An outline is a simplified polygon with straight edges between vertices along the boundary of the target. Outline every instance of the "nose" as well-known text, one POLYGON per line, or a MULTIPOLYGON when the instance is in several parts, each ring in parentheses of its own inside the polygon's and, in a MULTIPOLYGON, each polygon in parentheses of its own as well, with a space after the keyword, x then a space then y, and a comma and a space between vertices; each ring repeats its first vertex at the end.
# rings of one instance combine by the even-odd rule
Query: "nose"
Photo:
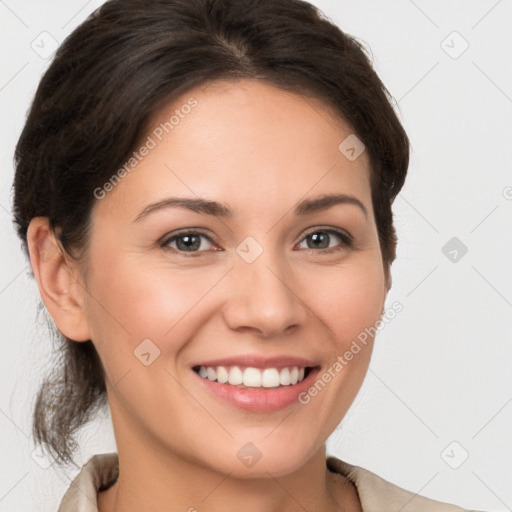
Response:
POLYGON ((269 251, 265 251, 255 262, 248 263, 241 258, 236 261, 235 266, 230 273, 228 300, 224 306, 224 319, 230 328, 239 332, 250 332, 263 337, 274 337, 284 334, 288 334, 294 331, 305 323, 308 309, 300 296, 300 287, 297 279, 293 271, 285 262, 279 261, 279 257, 272 257, 269 251))

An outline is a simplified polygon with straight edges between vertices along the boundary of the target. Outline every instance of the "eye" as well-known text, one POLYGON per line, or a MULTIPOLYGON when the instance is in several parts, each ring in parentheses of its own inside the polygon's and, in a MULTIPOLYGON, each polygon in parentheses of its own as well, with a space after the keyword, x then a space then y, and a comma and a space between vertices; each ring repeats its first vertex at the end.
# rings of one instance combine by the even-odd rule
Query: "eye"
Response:
MULTIPOLYGON (((210 237, 201 232, 189 230, 174 234, 163 239, 159 245, 164 249, 179 253, 184 256, 199 256, 201 253, 206 252, 213 247, 215 247, 210 237)), ((352 237, 340 230, 316 228, 305 236, 299 245, 299 248, 305 241, 308 247, 301 247, 310 250, 319 249, 315 252, 330 253, 340 251, 352 247, 352 237), (337 238, 339 242, 333 246, 331 242, 337 238)))
POLYGON ((306 235, 301 244, 305 241, 308 246, 306 249, 319 249, 319 252, 329 253, 343 250, 352 246, 352 240, 351 236, 341 231, 332 229, 321 229, 317 228, 306 235), (333 238, 337 238, 339 241, 337 245, 331 245, 333 238))
POLYGON ((213 245, 211 239, 206 235, 200 232, 194 231, 186 231, 184 232, 178 233, 166 238, 160 243, 160 247, 165 248, 184 253, 193 253, 184 255, 187 256, 191 256, 209 249, 208 245, 213 245), (203 240, 207 240, 207 244, 203 243, 203 240))

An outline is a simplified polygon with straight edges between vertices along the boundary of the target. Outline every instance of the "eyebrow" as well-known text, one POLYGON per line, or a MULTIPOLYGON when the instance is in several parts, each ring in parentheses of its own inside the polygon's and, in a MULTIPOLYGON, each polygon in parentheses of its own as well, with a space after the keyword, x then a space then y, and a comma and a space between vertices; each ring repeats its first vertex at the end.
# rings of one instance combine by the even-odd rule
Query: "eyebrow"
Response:
MULTIPOLYGON (((225 204, 214 201, 198 198, 192 198, 170 197, 148 205, 136 216, 133 222, 138 222, 152 213, 163 209, 174 208, 183 208, 198 213, 224 218, 233 218, 234 214, 233 210, 225 204)), ((296 216, 301 216, 317 212, 326 210, 336 205, 343 204, 357 206, 368 218, 368 213, 367 209, 359 199, 353 196, 345 194, 332 194, 303 200, 296 206, 294 212, 296 216)))

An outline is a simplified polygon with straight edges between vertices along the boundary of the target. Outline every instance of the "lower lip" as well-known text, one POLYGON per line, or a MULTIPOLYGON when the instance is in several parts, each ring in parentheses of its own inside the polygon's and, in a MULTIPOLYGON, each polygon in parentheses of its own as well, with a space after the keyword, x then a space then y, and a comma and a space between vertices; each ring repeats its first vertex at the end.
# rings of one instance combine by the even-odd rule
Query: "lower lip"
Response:
POLYGON ((241 409, 253 412, 269 412, 279 410, 289 406, 295 403, 299 403, 298 398, 299 394, 306 391, 311 385, 315 377, 319 372, 319 368, 311 368, 306 378, 301 382, 294 385, 282 386, 278 388, 241 388, 227 384, 223 384, 203 378, 192 370, 195 375, 210 392, 221 400, 241 409))

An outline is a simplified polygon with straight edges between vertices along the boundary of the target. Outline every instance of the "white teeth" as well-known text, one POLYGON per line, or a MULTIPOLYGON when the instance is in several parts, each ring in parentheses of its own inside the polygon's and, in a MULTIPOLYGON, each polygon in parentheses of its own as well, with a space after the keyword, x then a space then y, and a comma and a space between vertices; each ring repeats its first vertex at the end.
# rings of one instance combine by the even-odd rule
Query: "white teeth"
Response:
POLYGON ((255 368, 249 367, 244 370, 243 377, 243 385, 250 387, 261 387, 261 371, 255 368))
POLYGON ((274 368, 268 368, 263 371, 261 375, 261 382, 263 387, 277 387, 280 383, 278 370, 274 368))
POLYGON ((285 368, 281 370, 280 375, 280 384, 283 385, 290 385, 291 383, 290 374, 290 370, 287 368, 285 368))
POLYGON ((243 380, 243 376, 242 372, 239 368, 235 366, 230 369, 229 373, 229 377, 228 381, 230 385, 237 385, 242 384, 243 380))
POLYGON ((200 366, 198 373, 203 378, 213 381, 217 381, 222 384, 228 383, 235 386, 243 385, 247 387, 257 387, 272 388, 280 386, 294 385, 304 380, 305 374, 305 368, 296 366, 283 368, 279 370, 276 368, 267 368, 263 370, 252 367, 247 367, 242 371, 238 366, 228 367, 223 366, 211 367, 200 366))
POLYGON ((224 383, 228 382, 229 378, 229 375, 227 371, 224 367, 218 365, 217 370, 217 381, 220 383, 224 383))

